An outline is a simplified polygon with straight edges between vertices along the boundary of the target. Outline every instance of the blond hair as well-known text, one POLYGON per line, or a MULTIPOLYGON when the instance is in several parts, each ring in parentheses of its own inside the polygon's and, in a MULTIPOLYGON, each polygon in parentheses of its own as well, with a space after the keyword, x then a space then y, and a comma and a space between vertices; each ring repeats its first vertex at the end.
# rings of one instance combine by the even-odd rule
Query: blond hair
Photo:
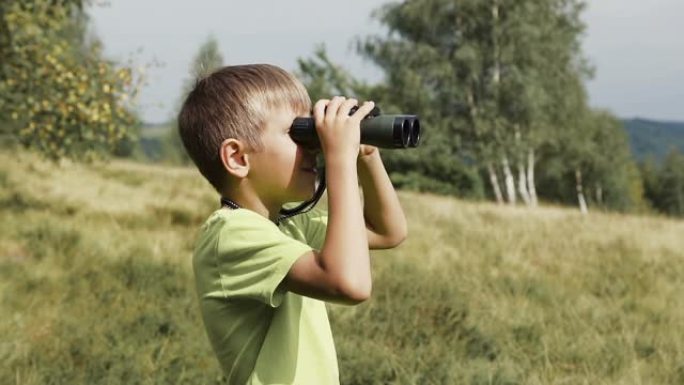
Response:
POLYGON ((249 150, 258 151, 263 150, 260 137, 272 110, 283 107, 289 107, 297 114, 307 114, 311 108, 311 101, 307 92, 301 82, 288 72, 276 66, 265 64, 254 64, 223 67, 198 80, 194 88, 188 95, 178 115, 178 129, 185 149, 202 174, 220 194, 225 187, 228 178, 220 157, 220 146, 225 139, 234 138, 243 141, 249 150))

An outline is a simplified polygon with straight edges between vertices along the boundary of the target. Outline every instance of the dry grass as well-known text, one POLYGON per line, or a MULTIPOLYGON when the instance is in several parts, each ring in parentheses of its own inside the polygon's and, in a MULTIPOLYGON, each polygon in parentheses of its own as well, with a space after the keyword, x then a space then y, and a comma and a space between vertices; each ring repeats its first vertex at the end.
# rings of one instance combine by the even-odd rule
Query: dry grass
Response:
MULTIPOLYGON (((535 210, 461 201, 446 197, 404 192, 399 193, 410 224, 410 238, 398 249, 374 253, 374 298, 358 307, 331 307, 331 316, 344 384, 684 384, 684 222, 665 218, 596 212, 584 217, 573 209, 546 206, 535 210)), ((217 203, 211 188, 193 170, 143 165, 122 161, 92 165, 64 163, 57 167, 25 152, 0 154, 0 276, 1 310, 0 379, 11 384, 80 383, 222 383, 220 372, 206 340, 197 309, 190 267, 190 255, 196 230, 217 203)))

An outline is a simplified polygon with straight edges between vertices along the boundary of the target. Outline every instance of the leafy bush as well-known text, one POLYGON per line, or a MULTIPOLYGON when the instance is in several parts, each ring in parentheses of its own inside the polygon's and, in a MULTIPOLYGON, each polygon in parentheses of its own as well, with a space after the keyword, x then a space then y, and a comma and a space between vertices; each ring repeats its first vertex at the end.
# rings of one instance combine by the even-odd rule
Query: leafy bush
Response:
POLYGON ((131 140, 136 133, 137 119, 132 110, 131 100, 139 87, 131 68, 119 68, 112 62, 103 59, 100 44, 96 41, 89 41, 85 35, 86 16, 80 0, 62 1, 34 0, 26 1, 9 0, 0 5, 0 76, 0 115, 9 120, 6 135, 10 135, 27 147, 36 149, 51 159, 65 158, 89 159, 122 150, 118 143, 131 140))

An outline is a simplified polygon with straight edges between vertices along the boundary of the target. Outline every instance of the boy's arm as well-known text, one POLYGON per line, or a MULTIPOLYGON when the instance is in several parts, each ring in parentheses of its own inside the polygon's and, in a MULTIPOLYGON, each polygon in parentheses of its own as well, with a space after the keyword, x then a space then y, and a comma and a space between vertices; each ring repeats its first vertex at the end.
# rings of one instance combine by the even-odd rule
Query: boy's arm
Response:
POLYGON ((407 222, 396 193, 382 162, 379 150, 373 146, 361 145, 357 165, 358 174, 364 197, 364 217, 367 230, 369 249, 385 249, 395 247, 401 243, 407 236, 407 222))
POLYGON ((360 121, 373 107, 373 103, 365 103, 350 117, 349 110, 358 103, 353 99, 346 100, 340 97, 336 97, 329 101, 319 101, 314 107, 314 115, 326 162, 328 198, 328 222, 325 240, 320 252, 313 251, 305 253, 291 267, 284 282, 287 290, 306 296, 328 301, 352 304, 362 302, 370 296, 372 285, 368 241, 359 191, 359 181, 356 166, 356 159, 359 153, 360 121))

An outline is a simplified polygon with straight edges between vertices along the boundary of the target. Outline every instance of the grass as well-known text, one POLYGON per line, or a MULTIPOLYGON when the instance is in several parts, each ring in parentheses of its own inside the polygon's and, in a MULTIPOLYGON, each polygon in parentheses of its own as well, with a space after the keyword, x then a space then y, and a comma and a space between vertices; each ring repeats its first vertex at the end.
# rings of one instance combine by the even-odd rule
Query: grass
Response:
MULTIPOLYGON (((684 376, 684 220, 595 212, 585 217, 568 208, 544 207, 534 210, 506 207, 401 191, 400 196, 410 224, 410 237, 399 249, 373 253, 374 291, 372 299, 357 307, 332 306, 330 311, 343 384, 683 384, 684 376)), ((194 170, 143 165, 122 161, 91 165, 64 163, 57 167, 23 151, 0 154, 0 336, 0 378, 7 384, 215 384, 224 382, 201 325, 189 261, 197 228, 218 203, 211 189, 194 170)))

